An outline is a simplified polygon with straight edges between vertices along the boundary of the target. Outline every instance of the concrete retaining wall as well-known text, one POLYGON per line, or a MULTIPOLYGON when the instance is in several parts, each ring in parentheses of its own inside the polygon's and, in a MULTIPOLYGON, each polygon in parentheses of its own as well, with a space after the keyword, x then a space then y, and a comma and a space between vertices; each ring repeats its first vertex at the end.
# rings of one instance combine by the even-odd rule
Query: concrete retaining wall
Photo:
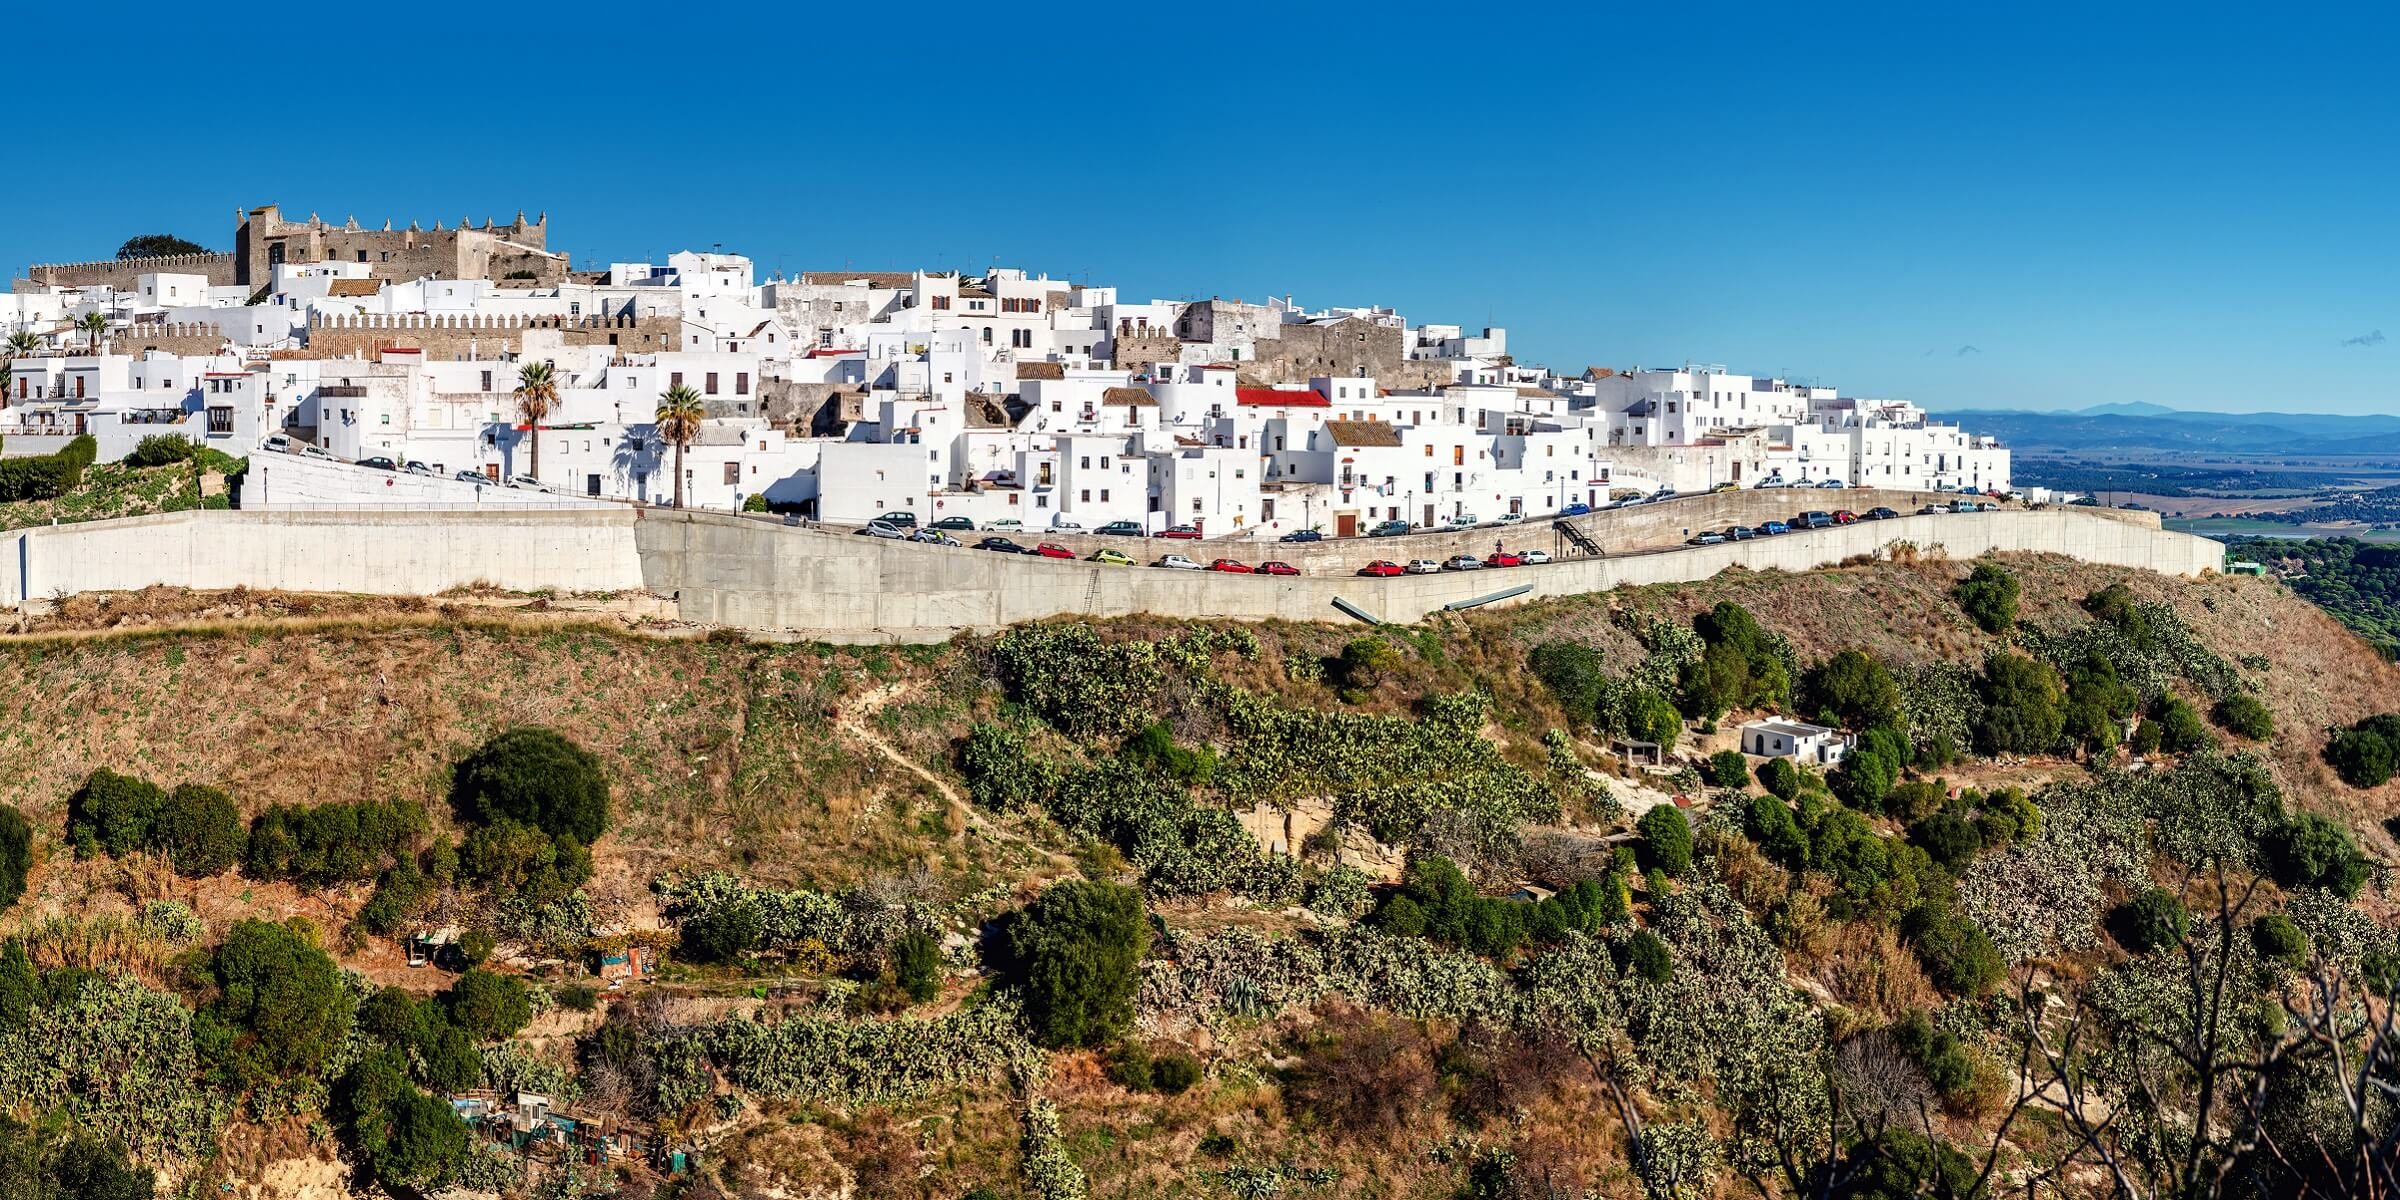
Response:
POLYGON ((251 453, 240 499, 244 510, 375 509, 379 508, 468 509, 508 508, 539 509, 622 507, 621 503, 535 490, 368 468, 348 463, 262 450, 251 453))
POLYGON ((1730 567, 1803 571, 1877 553, 1902 540, 1923 552, 1967 559, 1989 552, 2048 552, 2139 570, 2190 576, 2219 566, 2222 547, 2204 539, 2070 509, 1906 517, 1727 545, 1571 560, 1543 566, 1382 579, 1330 573, 1278 578, 1104 566, 874 539, 722 513, 617 507, 599 510, 411 512, 192 512, 32 529, 6 535, 16 556, 0 601, 153 585, 386 594, 430 594, 478 582, 523 591, 646 591, 674 599, 684 620, 847 641, 924 641, 1060 615, 1337 620, 1336 596, 1388 621, 1412 621, 1454 603, 1521 586, 1531 590, 1511 603, 1623 586, 1704 579, 1730 567))

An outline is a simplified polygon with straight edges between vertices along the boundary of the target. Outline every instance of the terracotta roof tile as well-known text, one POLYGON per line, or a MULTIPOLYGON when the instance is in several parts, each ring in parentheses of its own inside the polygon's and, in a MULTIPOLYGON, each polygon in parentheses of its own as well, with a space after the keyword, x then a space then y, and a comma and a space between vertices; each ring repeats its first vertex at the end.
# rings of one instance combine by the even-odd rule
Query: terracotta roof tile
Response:
POLYGON ((1016 377, 1020 380, 1064 380, 1064 364, 1053 362, 1042 361, 1016 363, 1016 377))
POLYGON ((1328 420, 1324 427, 1337 445, 1348 446, 1398 447, 1402 445, 1399 430, 1387 422, 1366 421, 1328 420))
POLYGON ((1141 407, 1155 407, 1158 400, 1145 388, 1126 386, 1107 388, 1103 394, 1102 403, 1106 406, 1141 407))

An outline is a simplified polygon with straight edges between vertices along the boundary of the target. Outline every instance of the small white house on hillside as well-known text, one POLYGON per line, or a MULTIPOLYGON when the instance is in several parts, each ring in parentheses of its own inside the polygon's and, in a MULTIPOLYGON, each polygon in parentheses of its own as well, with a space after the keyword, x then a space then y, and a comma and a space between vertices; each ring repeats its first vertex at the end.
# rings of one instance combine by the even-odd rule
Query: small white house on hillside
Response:
POLYGON ((1764 757, 1787 757, 1824 768, 1838 766, 1849 747, 1851 738, 1836 729, 1785 719, 1762 719, 1744 723, 1740 728, 1740 745, 1744 753, 1764 757))

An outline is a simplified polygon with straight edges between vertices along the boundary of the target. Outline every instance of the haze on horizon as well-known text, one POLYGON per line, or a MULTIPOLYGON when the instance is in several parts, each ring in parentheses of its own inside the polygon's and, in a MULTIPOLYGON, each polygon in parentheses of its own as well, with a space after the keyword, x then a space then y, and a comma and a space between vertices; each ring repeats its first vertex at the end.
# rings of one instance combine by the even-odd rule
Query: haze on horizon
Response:
MULTIPOLYGON (((2385 8, 2216 14, 2184 7, 1949 12, 1894 6, 1844 12, 1732 6, 1685 11, 1499 13, 1428 7, 1278 12, 1271 20, 1211 25, 1135 8, 1047 9, 1042 19, 981 7, 920 6, 900 22, 876 9, 649 9, 603 3, 539 14, 539 38, 506 52, 470 26, 406 41, 406 68, 318 76, 330 59, 400 50, 384 13, 312 11, 305 39, 248 45, 263 69, 226 84, 189 48, 239 43, 251 27, 194 11, 158 12, 93 65, 106 78, 198 90, 169 120, 62 113, 36 181, 0 197, 9 265, 104 257, 129 235, 166 231, 222 249, 239 205, 373 223, 550 212, 553 245, 583 265, 721 245, 775 270, 1019 267, 1117 284, 1135 298, 1293 295, 1307 305, 1392 304, 1415 321, 1506 326, 1518 356, 1564 369, 1705 362, 1914 399, 1936 410, 2077 408, 2127 401, 2226 411, 2389 411, 2400 322, 2388 225, 2399 101, 2384 58, 2399 18, 2385 8)), ((85 13, 37 7, 15 22, 18 45, 71 44, 94 34, 85 13)))

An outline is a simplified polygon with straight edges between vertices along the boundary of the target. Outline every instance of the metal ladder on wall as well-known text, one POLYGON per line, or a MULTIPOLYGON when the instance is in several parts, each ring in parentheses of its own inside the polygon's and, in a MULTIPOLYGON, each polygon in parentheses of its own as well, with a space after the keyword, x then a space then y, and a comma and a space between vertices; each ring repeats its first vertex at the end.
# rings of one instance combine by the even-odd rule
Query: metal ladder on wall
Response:
POLYGON ((1598 543, 1567 520, 1554 520, 1552 527, 1577 552, 1585 555, 1597 557, 1604 556, 1605 552, 1598 543))
POLYGON ((1100 576, 1102 568, 1095 567, 1087 573, 1087 585, 1082 610, 1088 615, 1095 612, 1100 598, 1101 586, 1100 576))

